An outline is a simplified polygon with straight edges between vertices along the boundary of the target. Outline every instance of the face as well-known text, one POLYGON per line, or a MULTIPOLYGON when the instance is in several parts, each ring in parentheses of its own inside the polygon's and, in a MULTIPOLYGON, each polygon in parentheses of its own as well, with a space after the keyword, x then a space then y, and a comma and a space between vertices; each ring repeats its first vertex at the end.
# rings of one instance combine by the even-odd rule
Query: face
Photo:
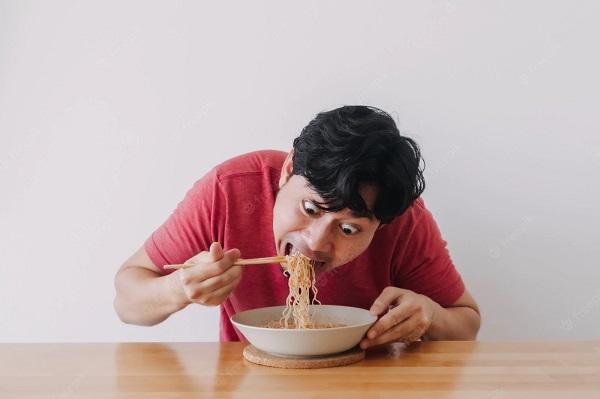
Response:
MULTIPOLYGON (((375 218, 361 217, 354 215, 351 210, 347 208, 337 212, 323 212, 314 203, 324 201, 316 192, 309 188, 308 182, 303 176, 291 175, 291 153, 283 167, 280 182, 280 187, 274 207, 273 226, 276 247, 279 255, 288 255, 296 250, 317 262, 314 268, 319 272, 331 270, 352 260, 362 253, 369 245, 375 232, 381 223, 375 218)), ((377 193, 376 187, 366 185, 361 188, 360 193, 368 208, 372 209, 377 193)))

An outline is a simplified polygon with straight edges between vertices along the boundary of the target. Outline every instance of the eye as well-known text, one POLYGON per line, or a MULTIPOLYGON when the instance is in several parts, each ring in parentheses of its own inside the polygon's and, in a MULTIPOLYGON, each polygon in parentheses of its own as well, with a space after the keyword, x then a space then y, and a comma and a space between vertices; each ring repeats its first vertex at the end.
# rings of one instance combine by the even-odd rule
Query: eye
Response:
POLYGON ((321 211, 314 203, 308 200, 303 200, 302 202, 302 206, 305 213, 311 216, 315 216, 319 214, 321 211))
POLYGON ((343 234, 348 235, 353 235, 359 232, 360 231, 357 227, 347 223, 344 223, 340 225, 340 229, 342 230, 343 234))

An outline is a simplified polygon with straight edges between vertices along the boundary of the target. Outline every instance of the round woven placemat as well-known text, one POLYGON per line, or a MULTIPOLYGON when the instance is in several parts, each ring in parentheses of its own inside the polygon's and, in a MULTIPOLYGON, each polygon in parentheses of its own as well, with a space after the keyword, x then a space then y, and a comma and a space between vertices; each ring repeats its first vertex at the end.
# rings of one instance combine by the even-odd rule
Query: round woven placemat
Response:
POLYGON ((273 355, 258 349, 252 345, 247 345, 243 351, 244 358, 250 362, 261 365, 272 367, 294 369, 300 369, 321 368, 334 367, 346 365, 354 363, 364 359, 366 352, 359 347, 355 347, 347 351, 340 353, 315 357, 285 357, 273 355))

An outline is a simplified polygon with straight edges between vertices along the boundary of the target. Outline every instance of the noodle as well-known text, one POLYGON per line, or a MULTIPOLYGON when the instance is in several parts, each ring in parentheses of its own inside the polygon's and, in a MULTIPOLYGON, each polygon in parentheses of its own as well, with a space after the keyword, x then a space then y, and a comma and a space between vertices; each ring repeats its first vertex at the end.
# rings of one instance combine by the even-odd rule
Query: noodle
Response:
POLYGON ((286 308, 280 321, 284 328, 310 328, 314 326, 309 313, 310 297, 311 289, 313 293, 313 299, 312 304, 316 303, 321 304, 316 298, 317 290, 315 283, 315 275, 313 262, 307 257, 296 251, 289 259, 288 263, 289 281, 288 279, 289 293, 286 302, 286 308))
POLYGON ((266 325, 270 328, 290 328, 301 329, 338 327, 342 324, 326 323, 315 323, 310 314, 310 305, 321 304, 316 298, 318 292, 315 275, 314 263, 311 259, 296 251, 292 256, 288 256, 287 269, 289 276, 288 284, 289 288, 289 292, 286 302, 286 307, 281 318, 278 322, 271 322, 266 325), (311 291, 313 295, 312 302, 310 296, 311 291))

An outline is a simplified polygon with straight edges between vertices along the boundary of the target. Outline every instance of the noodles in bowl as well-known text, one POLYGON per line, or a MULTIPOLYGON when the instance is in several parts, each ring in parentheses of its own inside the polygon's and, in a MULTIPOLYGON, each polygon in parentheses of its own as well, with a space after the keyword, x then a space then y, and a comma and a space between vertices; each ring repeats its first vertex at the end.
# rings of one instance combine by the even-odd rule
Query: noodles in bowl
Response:
POLYGON ((324 328, 275 328, 265 327, 268 323, 280 318, 286 306, 276 306, 253 309, 237 313, 231 317, 231 321, 250 343, 259 349, 274 355, 285 356, 317 356, 343 352, 352 348, 358 344, 370 326, 376 321, 377 317, 371 314, 368 310, 352 307, 333 305, 310 305, 309 311, 316 326, 329 323, 334 323, 341 326, 324 328))
POLYGON ((254 309, 238 313, 231 317, 231 321, 253 346, 261 350, 278 356, 318 356, 342 352, 350 349, 358 344, 370 326, 376 321, 377 317, 364 309, 352 307, 332 305, 321 305, 316 298, 317 291, 315 285, 314 265, 309 258, 297 253, 288 261, 288 271, 290 275, 289 285, 290 291, 285 306, 277 306, 254 309), (314 294, 311 302, 310 292, 314 294))
POLYGON ((288 256, 287 268, 286 270, 289 275, 288 283, 289 293, 286 302, 286 307, 280 320, 268 322, 264 327, 274 328, 308 329, 342 327, 344 324, 329 322, 325 322, 315 323, 309 310, 311 305, 321 304, 317 298, 317 291, 314 264, 312 260, 299 252, 295 252, 292 256, 288 256), (311 292, 313 296, 312 301, 310 297, 311 292))

